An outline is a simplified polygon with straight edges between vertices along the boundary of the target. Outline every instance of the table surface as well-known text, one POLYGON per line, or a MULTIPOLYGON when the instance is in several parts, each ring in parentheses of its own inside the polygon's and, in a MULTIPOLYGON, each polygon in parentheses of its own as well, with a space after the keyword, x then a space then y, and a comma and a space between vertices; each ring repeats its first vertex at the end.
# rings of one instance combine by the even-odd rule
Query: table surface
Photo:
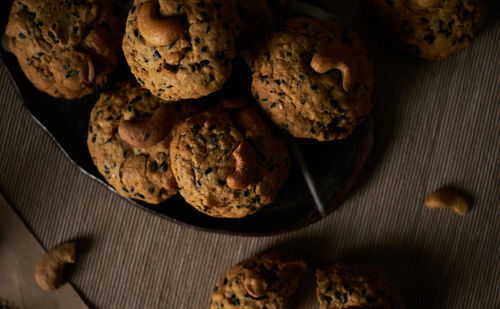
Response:
MULTIPOLYGON (((71 282, 90 306, 97 308, 207 308, 213 286, 232 264, 266 250, 277 249, 307 260, 312 268, 336 261, 369 264, 384 269, 400 288, 409 308, 500 308, 500 192, 499 188, 500 152, 500 9, 499 1, 491 0, 487 26, 472 46, 442 62, 433 62, 418 60, 393 50, 384 35, 374 23, 364 1, 324 1, 323 2, 342 23, 359 33, 372 56, 377 79, 374 97, 375 145, 367 165, 352 191, 341 207, 321 221, 295 232, 269 237, 245 237, 211 233, 178 225, 136 208, 84 174, 68 160, 52 140, 27 113, 4 66, 0 64, 0 190, 46 248, 70 240, 78 242, 78 262, 70 274, 71 282), (465 194, 472 205, 470 212, 463 218, 448 210, 428 210, 423 205, 423 200, 433 189, 448 185, 465 194)), ((316 308, 313 277, 309 275, 301 286, 293 308, 316 308)))

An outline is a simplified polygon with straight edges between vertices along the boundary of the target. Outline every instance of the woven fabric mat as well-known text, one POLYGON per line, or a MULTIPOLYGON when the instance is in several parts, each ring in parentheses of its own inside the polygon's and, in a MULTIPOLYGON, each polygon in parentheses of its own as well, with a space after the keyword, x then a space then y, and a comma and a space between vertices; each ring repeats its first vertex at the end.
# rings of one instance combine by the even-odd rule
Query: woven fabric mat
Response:
MULTIPOLYGON (((205 232, 177 225, 134 207, 82 173, 66 157, 26 111, 4 67, 0 65, 0 189, 46 248, 68 240, 78 240, 80 255, 70 280, 92 308, 207 308, 212 288, 231 264, 268 249, 278 249, 308 260, 312 267, 335 261, 370 264, 384 269, 400 288, 409 308, 500 308, 500 188, 499 184, 500 148, 500 7, 496 0, 490 2, 490 16, 485 29, 471 47, 442 62, 420 61, 392 50, 383 34, 372 23, 363 1, 325 1, 324 2, 341 22, 359 33, 373 57, 377 79, 375 95, 375 146, 368 163, 354 189, 340 208, 319 222, 293 233, 263 238, 232 236, 205 232), (428 210, 422 205, 425 196, 440 186, 452 186, 464 193, 472 203, 471 211, 463 218, 448 210, 428 210)), ((312 277, 307 277, 294 304, 294 308, 317 308, 312 277)))

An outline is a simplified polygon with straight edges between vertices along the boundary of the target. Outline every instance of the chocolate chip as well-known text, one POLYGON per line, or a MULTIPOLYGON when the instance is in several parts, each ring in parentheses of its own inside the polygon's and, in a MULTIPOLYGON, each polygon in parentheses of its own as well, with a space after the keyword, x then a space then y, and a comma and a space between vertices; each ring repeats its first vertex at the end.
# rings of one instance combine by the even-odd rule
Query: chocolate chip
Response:
POLYGON ((169 166, 166 162, 167 161, 162 161, 162 164, 161 162, 160 166, 163 172, 166 172, 167 171, 169 166))
POLYGON ((129 102, 129 104, 133 104, 141 100, 142 100, 142 96, 137 96, 129 102))
POLYGON ((426 35, 425 35, 423 39, 429 44, 432 44, 434 42, 435 38, 436 37, 432 34, 428 34, 426 35))
POLYGON ((150 168, 153 172, 157 172, 158 170, 158 166, 157 162, 153 162, 150 166, 150 168))

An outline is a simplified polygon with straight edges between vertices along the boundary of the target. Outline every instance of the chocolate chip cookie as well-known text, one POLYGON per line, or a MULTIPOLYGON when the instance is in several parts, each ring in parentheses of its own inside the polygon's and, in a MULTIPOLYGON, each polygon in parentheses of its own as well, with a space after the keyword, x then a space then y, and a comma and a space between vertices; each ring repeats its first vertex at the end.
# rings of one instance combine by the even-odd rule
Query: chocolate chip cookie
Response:
POLYGON ((252 93, 274 123, 286 130, 294 137, 303 138, 313 138, 319 141, 327 141, 344 138, 350 135, 355 128, 366 119, 372 109, 372 96, 374 80, 372 65, 364 48, 355 34, 343 28, 336 22, 329 20, 320 20, 302 17, 289 20, 281 30, 271 36, 265 47, 260 50, 253 63, 252 93))
POLYGON ((136 0, 129 13, 122 45, 125 56, 132 72, 140 84, 157 96, 168 101, 202 97, 220 89, 231 73, 232 66, 231 62, 235 55, 235 39, 239 33, 240 22, 236 7, 235 0, 191 0, 179 1, 157 0, 136 0))
POLYGON ((219 281, 212 294, 210 308, 213 309, 262 308, 268 308, 283 309, 288 308, 288 303, 289 299, 295 292, 299 286, 300 278, 307 270, 307 264, 301 260, 285 257, 281 254, 277 252, 264 254, 250 258, 231 267, 222 279, 219 281))
POLYGON ((317 296, 320 303, 320 309, 362 308, 399 309, 404 308, 404 304, 400 294, 396 287, 392 285, 384 272, 373 267, 360 265, 352 265, 336 263, 316 271, 317 291, 317 296))
POLYGON ((186 201, 200 211, 211 216, 217 217, 236 218, 243 217, 255 212, 264 206, 271 203, 287 177, 289 169, 289 159, 287 150, 285 145, 271 130, 255 109, 249 108, 244 108, 230 111, 218 109, 204 112, 188 118, 177 130, 170 149, 173 172, 179 185, 179 191, 186 201))
POLYGON ((167 104, 159 98, 153 96, 134 82, 119 84, 115 89, 102 94, 91 111, 87 142, 90 154, 97 168, 109 184, 113 186, 119 194, 126 197, 141 200, 151 204, 157 204, 167 199, 177 193, 177 185, 170 166, 170 157, 169 144, 174 134, 177 123, 190 114, 200 111, 198 103, 192 102, 186 102, 174 104, 167 104))
POLYGON ((431 60, 442 60, 470 45, 484 23, 485 9, 483 0, 375 0, 371 1, 381 16, 382 21, 397 44, 421 58, 431 60))
POLYGON ((56 97, 63 97, 69 99, 79 98, 95 91, 106 83, 109 75, 117 65, 123 24, 121 7, 111 3, 111 1, 92 1, 88 0, 63 2, 54 0, 37 1, 31 0, 20 0, 13 2, 6 33, 10 50, 16 55, 20 66, 26 76, 38 89, 56 97))

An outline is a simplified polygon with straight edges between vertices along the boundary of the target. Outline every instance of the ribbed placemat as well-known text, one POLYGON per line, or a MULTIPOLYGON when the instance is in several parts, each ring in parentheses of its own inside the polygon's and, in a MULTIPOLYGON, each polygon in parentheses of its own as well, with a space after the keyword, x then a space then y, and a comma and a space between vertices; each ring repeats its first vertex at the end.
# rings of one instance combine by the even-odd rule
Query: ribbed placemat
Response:
MULTIPOLYGON (((296 232, 277 236, 260 238, 231 236, 204 232, 180 226, 138 209, 83 174, 72 164, 25 110, 4 66, 0 66, 0 189, 45 246, 50 247, 67 240, 77 240, 79 244, 78 262, 70 279, 91 306, 98 308, 207 308, 212 288, 230 265, 267 249, 280 249, 308 260, 312 267, 334 261, 367 263, 384 269, 401 289, 409 308, 500 308, 500 192, 499 188, 500 144, 500 22, 497 16, 491 16, 487 25, 473 46, 442 62, 419 61, 391 50, 384 36, 374 27, 366 27, 367 11, 362 0, 335 4, 325 0, 339 20, 360 33, 373 57, 377 80, 375 95, 375 146, 367 166, 349 197, 339 209, 321 221, 296 232), (431 211, 422 206, 424 197, 438 187, 450 185, 465 193, 472 202, 472 209, 464 218, 446 210, 431 211)), ((310 281, 303 284, 295 308, 318 308, 310 281)), ((492 15, 500 12, 499 4, 490 0, 492 15)))

